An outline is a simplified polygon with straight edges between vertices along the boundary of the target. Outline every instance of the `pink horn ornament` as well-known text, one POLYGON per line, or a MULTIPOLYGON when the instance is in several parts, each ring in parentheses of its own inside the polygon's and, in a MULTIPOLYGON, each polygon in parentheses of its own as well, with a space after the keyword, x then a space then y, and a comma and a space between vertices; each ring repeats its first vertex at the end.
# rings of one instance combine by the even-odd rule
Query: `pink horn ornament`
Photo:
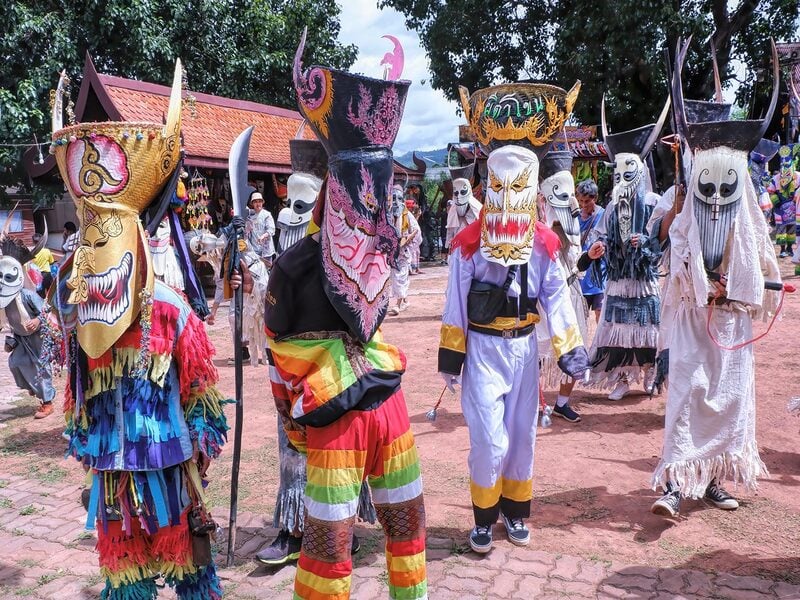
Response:
POLYGON ((380 64, 386 68, 384 79, 393 81, 401 78, 404 66, 404 52, 402 46, 396 37, 388 34, 381 37, 389 40, 393 43, 394 47, 392 52, 387 52, 383 57, 380 64))

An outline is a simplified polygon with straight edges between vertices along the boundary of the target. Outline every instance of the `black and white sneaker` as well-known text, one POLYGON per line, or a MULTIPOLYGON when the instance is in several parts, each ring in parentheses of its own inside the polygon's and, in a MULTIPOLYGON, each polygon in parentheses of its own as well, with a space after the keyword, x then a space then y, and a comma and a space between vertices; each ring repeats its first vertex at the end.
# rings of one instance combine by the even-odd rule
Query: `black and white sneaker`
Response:
POLYGON ((723 488, 713 481, 707 488, 705 494, 704 499, 711 503, 716 507, 725 510, 736 510, 739 506, 738 501, 733 497, 723 488))
POLYGON ((472 550, 480 554, 486 554, 491 550, 493 543, 491 526, 487 527, 483 526, 475 526, 471 532, 469 538, 469 544, 472 550))
POLYGON ((680 509, 680 492, 676 490, 665 493, 662 497, 655 501, 651 507, 651 512, 654 514, 666 517, 675 517, 679 515, 680 509))
POLYGON ((528 546, 530 539, 530 533, 522 518, 514 519, 510 519, 504 515, 501 514, 502 519, 506 529, 508 538, 510 542, 518 546, 528 546))
POLYGON ((572 423, 576 423, 582 421, 580 416, 568 403, 562 406, 555 405, 552 410, 552 414, 556 415, 572 423))

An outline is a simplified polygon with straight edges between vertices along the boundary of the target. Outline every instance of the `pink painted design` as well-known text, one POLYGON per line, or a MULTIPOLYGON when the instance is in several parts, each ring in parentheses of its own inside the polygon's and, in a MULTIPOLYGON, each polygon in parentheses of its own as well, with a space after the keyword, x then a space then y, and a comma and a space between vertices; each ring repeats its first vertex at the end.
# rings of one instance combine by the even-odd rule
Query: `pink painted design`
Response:
POLYGON ((309 70, 306 76, 299 80, 298 91, 298 96, 301 103, 310 110, 316 110, 321 106, 327 95, 327 82, 324 71, 317 67, 309 70))
POLYGON ((381 241, 376 234, 381 228, 380 219, 375 219, 376 205, 372 176, 361 166, 362 184, 359 188, 359 198, 369 212, 365 215, 356 209, 344 185, 334 176, 329 176, 322 240, 322 263, 327 277, 334 291, 342 297, 349 310, 358 316, 362 337, 366 339, 374 332, 384 314, 388 304, 390 268, 386 256, 380 249, 381 241))
POLYGON ((384 90, 373 109, 373 98, 371 93, 363 84, 359 84, 359 99, 358 104, 354 113, 352 101, 348 109, 347 117, 349 122, 358 128, 369 141, 373 144, 385 146, 391 146, 399 129, 400 119, 403 112, 404 98, 401 102, 396 86, 392 85, 384 90))
POLYGON ((71 191, 78 197, 93 195, 112 195, 118 193, 127 186, 129 178, 127 163, 127 158, 122 148, 112 139, 103 135, 97 135, 91 139, 84 137, 70 143, 67 149, 66 158, 67 172, 71 191))

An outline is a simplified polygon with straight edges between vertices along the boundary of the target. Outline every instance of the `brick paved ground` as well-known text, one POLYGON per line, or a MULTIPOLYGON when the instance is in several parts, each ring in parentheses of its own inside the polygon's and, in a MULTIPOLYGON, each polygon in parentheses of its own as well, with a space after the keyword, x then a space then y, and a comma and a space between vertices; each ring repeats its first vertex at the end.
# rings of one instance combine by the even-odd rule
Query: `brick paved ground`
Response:
MULTIPOLYGON (((431 600, 611 598, 638 600, 696 598, 741 600, 800 599, 800 586, 758 578, 675 569, 664 569, 589 561, 573 556, 512 547, 506 540, 497 541, 495 549, 485 558, 464 552, 462 540, 428 538, 428 569, 431 600)), ((52 484, 4 473, 0 466, 0 598, 82 599, 98 597, 103 585, 97 573, 93 534, 84 531, 85 512, 79 502, 81 487, 73 483, 52 484)), ((266 598, 289 599, 295 570, 293 566, 271 571, 252 562, 252 555, 276 533, 267 527, 263 517, 243 513, 240 517, 235 567, 221 569, 227 598, 244 599, 266 598)), ((359 527, 363 547, 356 560, 352 597, 357 600, 387 598, 386 572, 381 551, 382 537, 378 529, 359 527)), ((223 510, 215 514, 219 522, 227 521, 223 510)), ((502 537, 502 529, 498 526, 495 537, 502 537)), ((175 598, 167 590, 162 597, 175 598)))

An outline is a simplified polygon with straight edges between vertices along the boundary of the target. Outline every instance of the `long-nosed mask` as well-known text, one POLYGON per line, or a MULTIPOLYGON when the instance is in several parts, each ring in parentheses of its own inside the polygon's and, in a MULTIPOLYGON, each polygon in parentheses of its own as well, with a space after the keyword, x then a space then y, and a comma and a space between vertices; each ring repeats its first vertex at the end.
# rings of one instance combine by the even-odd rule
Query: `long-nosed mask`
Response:
POLYGON ((75 204, 80 225, 80 244, 73 254, 70 273, 66 284, 69 291, 68 303, 77 305, 79 343, 90 357, 97 358, 110 348, 137 318, 145 301, 152 296, 154 281, 151 256, 139 215, 155 198, 176 167, 179 156, 181 70, 179 61, 176 67, 166 124, 125 122, 83 123, 61 128, 60 101, 54 105, 52 144, 51 148, 66 186, 75 204))
POLYGON ((556 172, 543 180, 539 186, 539 191, 544 197, 544 213, 541 218, 548 227, 553 227, 556 223, 560 224, 564 232, 573 243, 579 243, 580 235, 580 228, 577 217, 579 209, 576 197, 574 180, 570 171, 566 170, 556 172))
POLYGON ((525 263, 529 260, 532 249, 537 215, 536 204, 539 160, 533 151, 517 146, 504 146, 493 151, 487 160, 488 176, 488 185, 483 211, 480 252, 488 260, 506 266, 525 263))

